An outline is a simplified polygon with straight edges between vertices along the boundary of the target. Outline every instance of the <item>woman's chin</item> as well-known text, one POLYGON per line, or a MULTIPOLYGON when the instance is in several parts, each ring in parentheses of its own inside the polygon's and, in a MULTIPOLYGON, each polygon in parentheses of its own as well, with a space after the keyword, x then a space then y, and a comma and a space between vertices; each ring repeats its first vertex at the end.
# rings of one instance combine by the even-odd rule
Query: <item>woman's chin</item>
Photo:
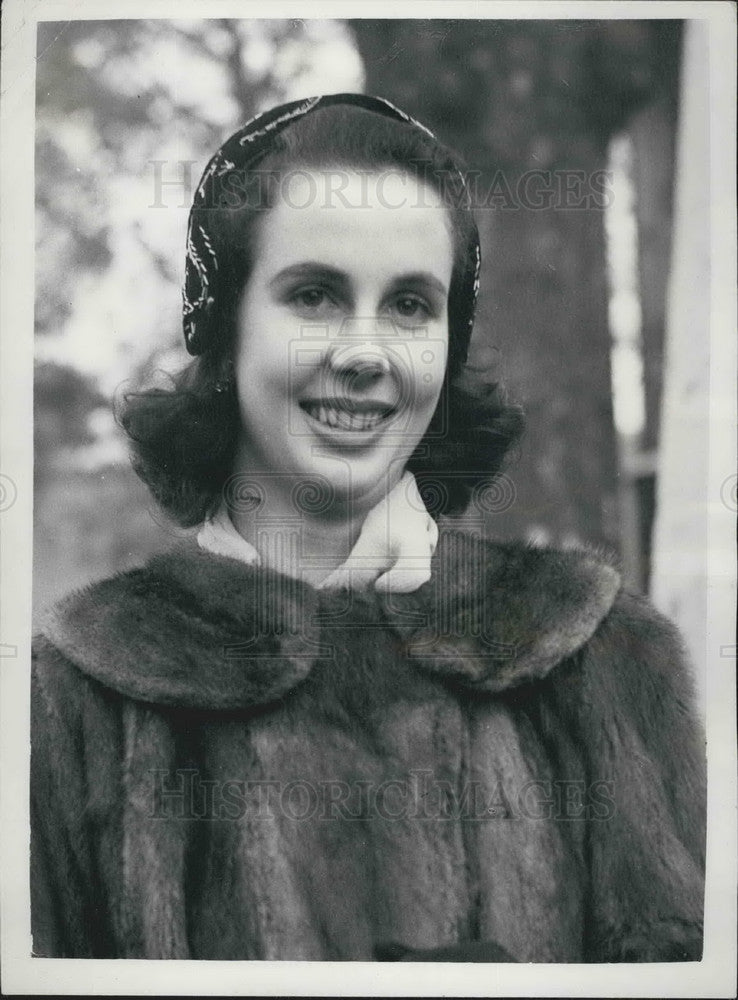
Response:
POLYGON ((398 459, 388 464, 386 454, 381 461, 365 459, 335 458, 310 462, 305 468, 302 478, 302 482, 305 488, 312 485, 316 491, 330 493, 333 503, 338 506, 351 504, 352 507, 369 509, 381 500, 402 475, 404 460, 398 459))

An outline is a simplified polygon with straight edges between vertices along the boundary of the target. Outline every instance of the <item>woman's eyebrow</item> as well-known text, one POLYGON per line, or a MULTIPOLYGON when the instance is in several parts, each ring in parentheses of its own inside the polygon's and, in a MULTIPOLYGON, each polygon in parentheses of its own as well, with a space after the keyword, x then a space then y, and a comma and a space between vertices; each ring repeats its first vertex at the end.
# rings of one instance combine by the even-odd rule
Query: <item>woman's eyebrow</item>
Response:
POLYGON ((340 270, 318 262, 310 261, 304 261, 289 266, 279 271, 269 282, 270 287, 295 279, 306 279, 329 282, 334 285, 349 287, 349 280, 345 273, 340 270))
POLYGON ((448 289, 444 283, 431 273, 422 271, 423 272, 409 272, 393 278, 392 283, 392 287, 404 286, 408 285, 415 286, 423 286, 428 289, 436 292, 445 298, 448 293, 448 289))

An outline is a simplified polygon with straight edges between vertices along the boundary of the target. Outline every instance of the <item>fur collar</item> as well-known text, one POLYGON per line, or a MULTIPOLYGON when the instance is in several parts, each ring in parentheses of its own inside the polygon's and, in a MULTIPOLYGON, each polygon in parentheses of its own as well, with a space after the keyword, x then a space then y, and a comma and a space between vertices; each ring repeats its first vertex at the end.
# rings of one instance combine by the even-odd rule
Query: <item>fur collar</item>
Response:
POLYGON ((321 591, 273 572, 199 550, 190 543, 152 559, 145 567, 120 574, 69 596, 52 610, 42 625, 41 634, 88 675, 120 693, 146 702, 206 709, 227 709, 264 704, 280 698, 307 676, 318 656, 330 656, 330 629, 356 627, 359 645, 364 627, 381 624, 396 633, 398 643, 418 667, 464 687, 493 692, 543 677, 557 664, 581 648, 610 609, 621 584, 616 570, 589 551, 560 551, 484 541, 458 531, 442 532, 430 582, 410 595, 321 591))

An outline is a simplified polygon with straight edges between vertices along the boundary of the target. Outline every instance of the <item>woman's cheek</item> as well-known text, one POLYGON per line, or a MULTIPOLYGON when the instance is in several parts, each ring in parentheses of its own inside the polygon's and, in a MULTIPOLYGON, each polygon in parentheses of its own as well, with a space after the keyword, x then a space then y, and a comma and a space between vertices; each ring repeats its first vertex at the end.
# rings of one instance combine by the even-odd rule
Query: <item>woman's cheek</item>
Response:
POLYGON ((288 330, 276 322, 267 325, 259 337, 252 344, 244 359, 244 373, 253 386, 258 385, 260 394, 280 397, 285 395, 298 373, 294 368, 294 362, 296 338, 293 329, 288 330))

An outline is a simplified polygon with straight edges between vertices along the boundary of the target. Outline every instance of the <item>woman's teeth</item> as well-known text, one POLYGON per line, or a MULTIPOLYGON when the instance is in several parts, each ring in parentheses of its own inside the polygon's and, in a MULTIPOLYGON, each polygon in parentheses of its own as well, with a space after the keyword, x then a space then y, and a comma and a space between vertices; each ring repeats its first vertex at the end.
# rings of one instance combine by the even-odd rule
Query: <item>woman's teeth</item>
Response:
POLYGON ((385 416, 384 412, 375 411, 369 413, 355 414, 322 405, 305 404, 304 408, 309 415, 320 422, 331 427, 352 431, 367 431, 373 429, 385 416))

